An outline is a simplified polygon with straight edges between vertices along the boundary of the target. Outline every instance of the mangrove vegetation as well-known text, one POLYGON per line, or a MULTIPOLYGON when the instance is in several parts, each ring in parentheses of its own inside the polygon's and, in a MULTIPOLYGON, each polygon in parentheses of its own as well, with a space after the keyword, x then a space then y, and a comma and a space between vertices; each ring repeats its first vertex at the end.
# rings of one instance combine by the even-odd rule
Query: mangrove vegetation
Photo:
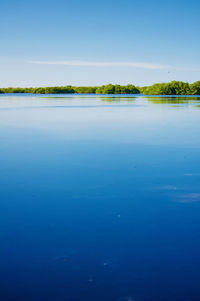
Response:
POLYGON ((150 86, 138 87, 131 84, 125 85, 115 85, 111 84, 99 86, 69 86, 71 85, 65 86, 46 87, 26 88, 14 88, 10 87, 6 88, 0 88, 0 93, 18 93, 41 94, 132 94, 155 95, 200 95, 200 81, 190 84, 186 82, 178 81, 174 81, 167 83, 157 83, 150 86))

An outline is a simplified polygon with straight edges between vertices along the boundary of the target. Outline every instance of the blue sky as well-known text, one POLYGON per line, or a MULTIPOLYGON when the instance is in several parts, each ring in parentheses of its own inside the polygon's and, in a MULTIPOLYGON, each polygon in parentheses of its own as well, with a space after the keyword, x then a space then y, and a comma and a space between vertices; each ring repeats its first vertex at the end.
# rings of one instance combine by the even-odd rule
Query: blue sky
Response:
POLYGON ((107 0, 95 1, 68 1, 59 0, 55 1, 21 0, 16 1, 1 0, 0 9, 0 87, 21 86, 76 85, 100 85, 106 83, 111 83, 145 85, 163 81, 180 80, 192 82, 200 79, 200 61, 199 57, 200 45, 199 33, 200 29, 199 13, 200 3, 194 0, 188 1, 159 1, 155 0, 133 1, 128 0, 120 1, 107 0))

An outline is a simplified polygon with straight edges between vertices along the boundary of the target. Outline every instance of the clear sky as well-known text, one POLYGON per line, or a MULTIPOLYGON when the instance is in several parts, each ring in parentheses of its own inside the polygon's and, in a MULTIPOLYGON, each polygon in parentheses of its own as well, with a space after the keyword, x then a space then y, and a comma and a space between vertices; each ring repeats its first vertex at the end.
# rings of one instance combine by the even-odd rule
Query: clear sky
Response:
POLYGON ((132 0, 115 1, 111 0, 91 1, 47 0, 1 0, 0 5, 0 87, 15 86, 24 86, 81 85, 100 85, 106 83, 111 83, 145 85, 163 81, 180 80, 191 82, 200 80, 200 20, 199 16, 200 2, 192 0, 188 1, 132 0))

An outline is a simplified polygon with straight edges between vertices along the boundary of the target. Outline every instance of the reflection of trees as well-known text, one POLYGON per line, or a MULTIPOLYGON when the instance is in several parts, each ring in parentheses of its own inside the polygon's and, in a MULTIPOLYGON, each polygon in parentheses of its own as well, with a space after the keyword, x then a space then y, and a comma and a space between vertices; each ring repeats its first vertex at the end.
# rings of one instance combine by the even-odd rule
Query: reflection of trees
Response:
POLYGON ((200 97, 189 97, 185 96, 185 97, 176 96, 170 97, 171 96, 163 97, 158 96, 154 97, 146 97, 144 98, 151 102, 157 104, 165 103, 174 104, 188 104, 194 102, 200 101, 200 97))
POLYGON ((200 97, 184 96, 136 96, 138 97, 132 96, 128 97, 118 96, 99 96, 94 97, 97 98, 101 100, 102 101, 111 103, 112 102, 133 102, 140 99, 146 100, 153 103, 158 104, 192 104, 193 102, 196 103, 200 102, 200 97))
POLYGON ((111 103, 109 102, 119 102, 117 103, 124 101, 128 102, 132 102, 135 101, 136 97, 121 97, 112 96, 108 97, 97 97, 102 101, 111 103))

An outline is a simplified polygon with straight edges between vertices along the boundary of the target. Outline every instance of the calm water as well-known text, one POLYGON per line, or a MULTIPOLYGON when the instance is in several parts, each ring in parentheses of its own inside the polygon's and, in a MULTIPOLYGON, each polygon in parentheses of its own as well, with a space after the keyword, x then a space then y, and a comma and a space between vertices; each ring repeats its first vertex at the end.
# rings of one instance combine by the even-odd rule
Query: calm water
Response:
POLYGON ((0 300, 41 301, 169 301, 200 301, 200 98, 184 97, 173 98, 145 97, 44 96, 10 96, 2 95, 0 99, 0 300))

